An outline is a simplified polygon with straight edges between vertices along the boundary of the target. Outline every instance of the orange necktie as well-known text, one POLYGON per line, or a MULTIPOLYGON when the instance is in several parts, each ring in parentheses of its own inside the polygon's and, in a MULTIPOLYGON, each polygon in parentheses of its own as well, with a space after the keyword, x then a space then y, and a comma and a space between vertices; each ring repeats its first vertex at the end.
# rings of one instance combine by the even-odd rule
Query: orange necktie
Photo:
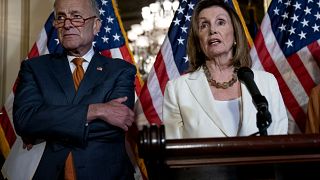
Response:
POLYGON ((76 65, 76 67, 73 73, 73 77, 75 88, 77 91, 78 89, 78 88, 82 79, 83 79, 84 74, 84 70, 82 66, 82 64, 84 60, 83 58, 75 58, 71 61, 76 65))
MULTIPOLYGON (((84 60, 83 58, 76 58, 71 61, 76 65, 76 67, 73 73, 73 78, 76 91, 77 90, 84 75, 84 70, 82 66, 82 64, 84 60)), ((73 159, 73 158, 71 151, 68 155, 68 156, 65 163, 64 175, 64 179, 67 180, 76 180, 76 174, 73 159)))

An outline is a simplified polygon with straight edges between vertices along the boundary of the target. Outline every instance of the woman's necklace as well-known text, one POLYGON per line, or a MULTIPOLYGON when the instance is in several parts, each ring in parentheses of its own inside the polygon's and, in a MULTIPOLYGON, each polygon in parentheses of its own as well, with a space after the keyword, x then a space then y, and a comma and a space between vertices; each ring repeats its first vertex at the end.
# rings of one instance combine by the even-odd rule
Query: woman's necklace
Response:
POLYGON ((236 71, 237 73, 237 68, 235 68, 234 72, 233 72, 231 80, 230 80, 226 82, 216 82, 216 80, 212 79, 211 74, 207 66, 205 65, 203 65, 203 69, 206 76, 207 80, 210 85, 215 87, 217 88, 226 89, 230 87, 236 82, 237 82, 237 78, 236 71))

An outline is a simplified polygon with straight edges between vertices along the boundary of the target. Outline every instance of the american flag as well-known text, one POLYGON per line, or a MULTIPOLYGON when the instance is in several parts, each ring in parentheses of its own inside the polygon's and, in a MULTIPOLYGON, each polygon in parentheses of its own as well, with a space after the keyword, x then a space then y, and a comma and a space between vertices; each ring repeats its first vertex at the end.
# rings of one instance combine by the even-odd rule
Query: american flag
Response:
POLYGON ((320 0, 273 0, 270 5, 268 11, 263 20, 259 31, 255 39, 254 46, 251 50, 251 56, 254 61, 254 68, 263 69, 274 74, 278 81, 283 98, 288 111, 290 121, 289 126, 289 133, 293 133, 304 132, 306 120, 306 109, 311 88, 320 83, 320 73, 319 69, 320 61, 320 50, 319 46, 320 40, 320 0))
MULTIPOLYGON (((187 40, 191 18, 194 8, 198 0, 180 0, 180 5, 176 11, 167 35, 156 58, 156 60, 149 74, 147 81, 142 88, 141 93, 139 98, 144 114, 150 124, 162 124, 162 112, 163 96, 166 84, 170 80, 178 77, 186 71, 188 67, 188 58, 186 54, 186 48, 187 40)), ((224 2, 229 4, 239 15, 245 30, 249 44, 253 44, 240 11, 240 9, 236 0, 224 0, 224 2)))
MULTIPOLYGON (((99 7, 99 11, 102 24, 100 31, 94 40, 93 45, 95 50, 108 57, 119 58, 123 59, 133 64, 134 64, 133 57, 128 47, 128 41, 124 30, 122 24, 115 0, 97 0, 99 7)), ((53 26, 54 15, 55 14, 51 13, 44 26, 44 27, 41 31, 38 39, 33 46, 28 55, 27 59, 50 53, 57 53, 62 52, 62 48, 59 42, 56 29, 53 26)), ((19 80, 17 80, 10 95, 1 111, 3 113, 0 118, 0 122, 1 126, 0 129, 1 151, 5 157, 7 157, 12 146, 16 139, 16 135, 13 128, 12 117, 12 108, 14 97, 15 88, 19 80)), ((138 74, 135 81, 136 89, 136 94, 139 95, 141 90, 141 81, 138 74)))

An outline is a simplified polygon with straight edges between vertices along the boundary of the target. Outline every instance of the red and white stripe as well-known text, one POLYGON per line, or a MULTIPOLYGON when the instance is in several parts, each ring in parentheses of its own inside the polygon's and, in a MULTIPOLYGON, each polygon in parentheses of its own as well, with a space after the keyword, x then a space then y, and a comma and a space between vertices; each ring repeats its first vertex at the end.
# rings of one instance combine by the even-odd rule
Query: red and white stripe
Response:
POLYGON ((289 133, 303 132, 305 127, 306 115, 306 108, 308 101, 308 96, 312 87, 313 87, 320 82, 320 71, 318 66, 319 62, 319 41, 316 41, 304 48, 286 58, 279 46, 271 28, 271 22, 268 14, 266 14, 262 22, 260 29, 255 39, 254 46, 251 50, 251 56, 254 62, 254 68, 259 69, 263 69, 274 74, 278 81, 281 92, 289 115, 292 119, 291 123, 295 122, 297 126, 291 124, 289 128, 289 133))
POLYGON ((162 124, 162 111, 163 97, 165 89, 166 84, 168 80, 173 79, 180 76, 180 74, 174 60, 171 44, 167 35, 157 56, 156 60, 152 68, 149 73, 148 79, 146 83, 143 87, 141 93, 140 98, 139 98, 145 115, 149 122, 149 123, 162 124))

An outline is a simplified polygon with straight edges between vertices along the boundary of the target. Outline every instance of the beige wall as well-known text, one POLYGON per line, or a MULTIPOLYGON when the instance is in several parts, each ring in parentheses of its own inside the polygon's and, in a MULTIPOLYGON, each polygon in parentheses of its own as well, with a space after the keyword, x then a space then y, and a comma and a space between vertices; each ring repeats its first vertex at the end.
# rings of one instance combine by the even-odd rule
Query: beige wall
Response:
POLYGON ((37 38, 39 33, 52 10, 53 0, 1 0, 0 3, 0 50, 0 101, 2 106, 10 93, 15 80, 17 76, 21 60, 22 60, 26 57, 28 52, 37 38))
POLYGON ((4 89, 4 85, 5 81, 3 76, 4 70, 4 57, 6 56, 5 47, 4 47, 6 43, 5 34, 6 34, 5 29, 6 29, 5 26, 7 24, 6 17, 5 19, 7 12, 7 1, 5 0, 1 0, 0 3, 0 105, 2 105, 2 96, 4 89))

